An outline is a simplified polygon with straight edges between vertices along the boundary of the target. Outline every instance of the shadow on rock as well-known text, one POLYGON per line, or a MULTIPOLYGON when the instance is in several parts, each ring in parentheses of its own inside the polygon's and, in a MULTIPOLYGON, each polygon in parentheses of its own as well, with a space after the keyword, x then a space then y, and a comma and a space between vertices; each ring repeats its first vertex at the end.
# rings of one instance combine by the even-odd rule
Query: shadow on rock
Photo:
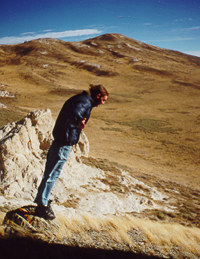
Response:
POLYGON ((0 239, 0 258, 3 259, 21 259, 25 258, 32 259, 41 259, 39 258, 47 259, 45 258, 52 259, 68 258, 73 259, 108 259, 116 259, 120 258, 121 259, 138 258, 142 259, 147 258, 157 258, 159 257, 148 256, 144 255, 134 254, 130 252, 126 252, 113 250, 106 250, 86 248, 74 247, 70 247, 65 245, 59 244, 50 244, 46 242, 39 240, 34 240, 27 238, 11 238, 7 239, 0 239))

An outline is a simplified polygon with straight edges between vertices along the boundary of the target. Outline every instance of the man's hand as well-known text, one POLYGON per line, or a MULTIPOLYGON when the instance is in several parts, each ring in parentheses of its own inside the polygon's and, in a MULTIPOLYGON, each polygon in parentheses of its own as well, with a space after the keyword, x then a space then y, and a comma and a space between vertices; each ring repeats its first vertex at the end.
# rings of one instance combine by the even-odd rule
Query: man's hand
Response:
POLYGON ((86 118, 83 118, 80 124, 80 129, 83 130, 85 128, 86 118))

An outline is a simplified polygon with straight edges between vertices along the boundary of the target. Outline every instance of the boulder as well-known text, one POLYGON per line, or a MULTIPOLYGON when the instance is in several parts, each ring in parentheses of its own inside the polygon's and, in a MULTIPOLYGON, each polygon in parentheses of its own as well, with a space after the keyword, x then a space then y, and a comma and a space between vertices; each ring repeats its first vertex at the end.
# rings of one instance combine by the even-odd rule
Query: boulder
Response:
POLYGON ((60 225, 58 221, 56 220, 51 221, 49 220, 45 220, 36 216, 35 215, 35 210, 36 206, 32 205, 27 205, 29 206, 24 206, 7 212, 5 217, 3 221, 3 225, 5 225, 4 235, 9 237, 14 236, 30 236, 33 234, 41 234, 38 237, 42 238, 43 240, 50 241, 54 240, 59 229, 60 225))
MULTIPOLYGON (((5 197, 16 198, 21 198, 29 200, 33 200, 42 177, 46 159, 46 154, 52 142, 52 130, 54 125, 54 121, 51 114, 51 112, 48 108, 47 110, 38 110, 30 113, 24 118, 18 122, 9 123, 0 129, 0 173, 1 187, 0 191, 5 197)), ((89 148, 89 143, 85 134, 83 133, 78 144, 74 146, 69 159, 69 163, 72 164, 79 160, 81 155, 88 156, 89 148)))

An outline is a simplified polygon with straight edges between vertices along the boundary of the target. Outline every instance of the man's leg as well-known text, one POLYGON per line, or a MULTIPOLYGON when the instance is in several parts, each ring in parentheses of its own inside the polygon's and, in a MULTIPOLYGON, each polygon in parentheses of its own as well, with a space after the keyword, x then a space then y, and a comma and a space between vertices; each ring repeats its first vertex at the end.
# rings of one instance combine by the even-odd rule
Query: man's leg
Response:
POLYGON ((47 206, 48 206, 48 202, 51 191, 55 183, 58 179, 64 165, 67 160, 69 155, 72 148, 72 146, 64 146, 59 143, 55 141, 54 141, 48 152, 46 165, 44 173, 43 178, 39 187, 37 195, 35 199, 35 202, 42 207, 47 206))

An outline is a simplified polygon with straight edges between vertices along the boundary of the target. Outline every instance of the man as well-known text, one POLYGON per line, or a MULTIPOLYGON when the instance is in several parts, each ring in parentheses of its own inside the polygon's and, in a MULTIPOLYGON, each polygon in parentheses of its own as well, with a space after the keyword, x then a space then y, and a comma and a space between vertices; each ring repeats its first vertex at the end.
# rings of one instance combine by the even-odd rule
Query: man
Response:
POLYGON ((85 91, 72 97, 66 101, 62 108, 56 121, 55 126, 53 130, 53 134, 54 140, 48 152, 47 157, 46 165, 42 181, 41 181, 35 201, 38 205, 36 208, 35 215, 43 218, 53 220, 55 216, 53 211, 50 205, 49 199, 50 193, 55 183, 58 179, 60 175, 62 169, 64 165, 67 160, 73 145, 77 144, 81 132, 84 128, 90 116, 92 108, 105 103, 108 97, 108 93, 106 89, 101 85, 90 85, 89 94, 85 91))

